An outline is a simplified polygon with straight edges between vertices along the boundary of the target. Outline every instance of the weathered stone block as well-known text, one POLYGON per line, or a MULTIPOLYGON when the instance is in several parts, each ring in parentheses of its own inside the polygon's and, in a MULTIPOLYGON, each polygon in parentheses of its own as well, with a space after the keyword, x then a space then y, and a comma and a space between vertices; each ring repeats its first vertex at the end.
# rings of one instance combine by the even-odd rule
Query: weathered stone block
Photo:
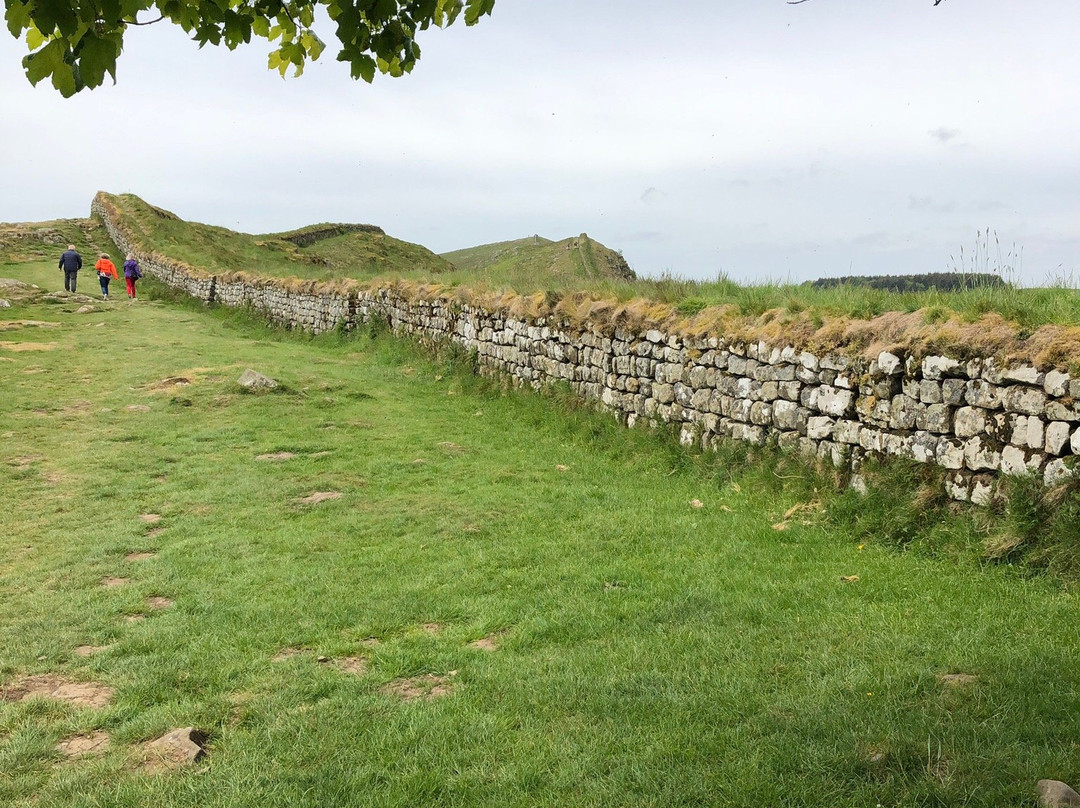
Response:
POLYGON ((937 434, 946 434, 952 432, 952 409, 945 404, 938 403, 929 405, 917 413, 915 428, 937 434))
POLYGON ((951 406, 958 406, 964 403, 965 399, 965 394, 966 382, 961 379, 944 379, 941 384, 942 388, 942 402, 951 406))
POLYGON ((844 416, 853 410, 855 398, 854 393, 849 390, 843 390, 827 385, 821 385, 817 390, 816 406, 818 410, 825 414, 835 416, 844 416))
POLYGON ((913 459, 921 463, 932 463, 936 461, 937 451, 938 446, 941 442, 941 438, 924 431, 918 431, 911 438, 911 452, 913 459))
POLYGON ((968 404, 986 409, 999 409, 1001 405, 1001 398, 1002 388, 985 380, 973 380, 967 382, 965 388, 965 399, 968 404))
POLYGON ((958 470, 964 468, 964 444, 960 441, 950 438, 943 438, 939 443, 936 451, 937 463, 947 469, 958 470))
POLYGON ((984 409, 977 407, 961 407, 956 411, 954 419, 954 434, 960 438, 967 438, 986 433, 989 413, 984 409))
POLYGON ((900 395, 892 399, 890 406, 890 413, 889 424, 890 428, 903 430, 910 429, 915 426, 917 415, 922 406, 914 399, 905 395, 900 395))
POLYGON ((653 384, 653 395, 660 404, 669 404, 675 401, 675 390, 673 385, 663 383, 653 384))
POLYGON ((968 439, 964 446, 964 458, 965 466, 972 471, 997 470, 1001 463, 1001 450, 997 447, 980 436, 968 439))
MULTIPOLYGON (((1064 454, 1070 448, 1071 425, 1065 422, 1055 421, 1046 426, 1044 448, 1047 453, 1055 456, 1064 454)), ((1034 416, 1030 421, 1039 421, 1034 416)))
POLYGON ((860 431, 862 430, 862 426, 858 421, 848 420, 841 420, 836 423, 833 435, 833 440, 839 443, 848 444, 858 444, 860 431))
POLYGON ((1031 385, 1042 386, 1046 375, 1033 367, 1029 366, 1017 366, 1006 369, 1001 375, 1003 381, 1008 382, 1019 383, 1031 385))
POLYGON ((826 439, 832 436, 836 424, 832 418, 825 416, 813 416, 808 419, 807 426, 807 437, 814 440, 826 439))
POLYGON ((947 375, 953 374, 961 367, 960 362, 951 358, 942 356, 928 356, 923 359, 921 369, 923 378, 930 380, 941 380, 947 375))
POLYGON ((922 380, 919 385, 919 400, 925 404, 938 404, 942 402, 942 388, 940 383, 930 380, 922 380))
POLYGON ((890 352, 880 352, 876 361, 877 365, 877 369, 881 374, 888 375, 895 375, 903 372, 903 359, 900 357, 890 352))
POLYGON ((1040 415, 1046 411, 1046 394, 1040 389, 1018 386, 1014 386, 1005 389, 1003 396, 1003 404, 1006 411, 1023 413, 1030 415, 1040 415))

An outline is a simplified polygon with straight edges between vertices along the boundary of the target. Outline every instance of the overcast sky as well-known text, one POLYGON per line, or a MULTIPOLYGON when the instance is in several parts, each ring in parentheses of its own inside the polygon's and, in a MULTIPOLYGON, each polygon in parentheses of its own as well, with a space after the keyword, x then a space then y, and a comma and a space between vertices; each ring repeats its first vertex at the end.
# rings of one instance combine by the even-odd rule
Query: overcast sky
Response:
POLYGON ((476 25, 422 33, 423 57, 411 76, 354 83, 336 55, 331 28, 323 28, 328 51, 297 80, 266 71, 267 45, 261 41, 236 52, 196 45, 165 24, 130 30, 116 83, 65 100, 44 83, 32 89, 20 69, 25 46, 0 29, 0 138, 5 150, 0 182, 0 221, 23 221, 85 216, 95 191, 132 192, 183 217, 251 232, 268 232, 320 221, 366 221, 439 252, 538 233, 554 240, 583 232, 622 252, 640 275, 801 281, 822 276, 985 269, 966 260, 981 229, 997 231, 1003 264, 1022 248, 1021 280, 1028 285, 1080 274, 1080 7, 1078 0, 946 0, 935 9, 930 0, 816 0, 793 6, 778 0, 649 0, 497 0, 493 16, 476 25))

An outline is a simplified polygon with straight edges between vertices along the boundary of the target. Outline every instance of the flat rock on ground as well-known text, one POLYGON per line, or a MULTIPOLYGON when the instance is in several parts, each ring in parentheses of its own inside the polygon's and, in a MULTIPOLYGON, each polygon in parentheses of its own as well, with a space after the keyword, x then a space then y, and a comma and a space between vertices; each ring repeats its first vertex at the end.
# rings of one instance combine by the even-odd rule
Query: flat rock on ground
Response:
POLYGON ((103 755, 108 749, 110 739, 108 733, 101 731, 96 731, 86 735, 79 735, 67 738, 57 744, 56 748, 68 757, 74 759, 86 757, 103 755))
POLYGON ((249 368, 244 371, 238 380, 238 384, 245 389, 254 392, 259 392, 273 390, 279 386, 277 381, 269 377, 255 371, 249 368))
POLYGON ((98 708, 107 706, 111 701, 114 694, 114 689, 95 682, 73 682, 55 674, 42 674, 20 677, 0 691, 0 700, 12 702, 41 698, 63 701, 79 706, 98 708))
POLYGON ((144 756, 143 770, 151 773, 173 770, 196 761, 205 755, 204 745, 207 735, 192 727, 173 730, 161 737, 145 744, 143 748, 144 756))
POLYGON ((1080 807, 1080 795, 1067 784, 1057 780, 1044 779, 1037 782, 1037 789, 1039 796, 1039 805, 1043 808, 1069 808, 1080 807))

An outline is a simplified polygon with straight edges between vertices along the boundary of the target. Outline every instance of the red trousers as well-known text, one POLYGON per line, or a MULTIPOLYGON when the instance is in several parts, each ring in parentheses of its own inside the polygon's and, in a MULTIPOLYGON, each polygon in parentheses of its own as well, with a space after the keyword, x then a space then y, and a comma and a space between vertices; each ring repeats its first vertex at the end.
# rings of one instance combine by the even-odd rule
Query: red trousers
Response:
POLYGON ((129 277, 125 277, 127 295, 132 298, 136 297, 135 283, 135 279, 129 277))

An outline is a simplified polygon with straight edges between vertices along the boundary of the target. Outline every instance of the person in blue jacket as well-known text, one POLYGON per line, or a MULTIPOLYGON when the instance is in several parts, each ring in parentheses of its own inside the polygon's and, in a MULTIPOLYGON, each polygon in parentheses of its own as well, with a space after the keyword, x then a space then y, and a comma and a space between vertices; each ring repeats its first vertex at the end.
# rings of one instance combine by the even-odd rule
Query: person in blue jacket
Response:
POLYGON ((74 245, 68 245, 67 249, 60 258, 58 266, 64 271, 65 281, 65 289, 73 294, 76 290, 77 275, 82 266, 82 259, 80 254, 76 250, 74 245))

